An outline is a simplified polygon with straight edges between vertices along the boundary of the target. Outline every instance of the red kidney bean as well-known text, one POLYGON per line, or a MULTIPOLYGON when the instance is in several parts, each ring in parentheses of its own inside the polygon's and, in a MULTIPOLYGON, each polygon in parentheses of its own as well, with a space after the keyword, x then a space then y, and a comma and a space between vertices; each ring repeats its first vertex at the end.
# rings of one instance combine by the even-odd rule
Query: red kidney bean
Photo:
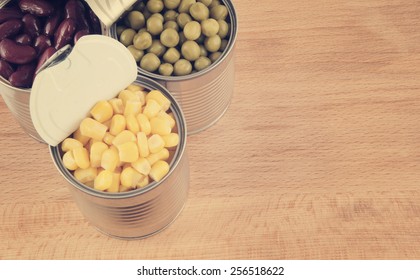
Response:
POLYGON ((5 60, 11 63, 21 64, 25 64, 30 62, 34 60, 37 56, 36 49, 28 45, 23 45, 15 42, 15 41, 5 38, 0 43, 0 56, 5 60))
POLYGON ((0 11, 0 23, 2 23, 8 20, 13 19, 18 19, 22 18, 23 15, 22 12, 14 7, 10 7, 12 8, 1 8, 0 11))
POLYGON ((34 46, 37 51, 37 54, 40 55, 48 48, 52 46, 52 45, 51 41, 49 37, 45 35, 41 35, 36 38, 33 46, 34 46))
POLYGON ((25 14, 27 15, 23 16, 22 21, 24 25, 24 32, 33 38, 39 35, 40 35, 41 29, 41 23, 38 17, 35 16, 31 14, 25 14))
POLYGON ((44 28, 44 34, 48 35, 49 36, 53 36, 56 30, 62 19, 62 14, 60 10, 56 10, 54 14, 47 19, 44 28))
POLYGON ((20 65, 17 70, 10 75, 9 80, 12 86, 26 88, 30 88, 32 85, 35 72, 36 64, 34 63, 30 63, 28 64, 20 65))
POLYGON ((74 43, 75 45, 77 41, 82 37, 86 35, 87 35, 91 34, 89 32, 89 30, 85 29, 86 30, 81 30, 77 32, 74 36, 74 43))
POLYGON ((85 8, 83 4, 78 0, 70 0, 66 3, 64 11, 65 13, 65 18, 70 18, 74 19, 77 23, 77 30, 89 29, 89 25, 87 20, 85 16, 85 8))
POLYGON ((32 42, 32 37, 27 34, 21 34, 15 37, 15 42, 25 45, 30 45, 32 42))
POLYGON ((38 61, 38 63, 36 67, 36 71, 34 72, 37 72, 42 65, 57 51, 54 47, 49 47, 42 53, 38 61))
POLYGON ((2 59, 0 59, 0 76, 1 76, 7 80, 8 80, 10 76, 14 71, 13 67, 6 61, 2 59))
POLYGON ((50 16, 54 11, 54 7, 49 2, 42 0, 20 0, 19 2, 19 6, 22 11, 31 13, 31 14, 39 16, 50 16))
POLYGON ((0 25, 0 40, 17 34, 21 29, 23 25, 22 21, 18 19, 11 19, 1 24, 0 25))
POLYGON ((93 11, 89 9, 89 17, 90 23, 91 33, 96 34, 101 34, 101 26, 99 18, 97 17, 93 11))
POLYGON ((73 38, 73 36, 76 30, 76 21, 70 18, 64 20, 63 21, 59 26, 56 31, 54 37, 54 47, 58 50, 65 46, 67 44, 71 42, 73 38))

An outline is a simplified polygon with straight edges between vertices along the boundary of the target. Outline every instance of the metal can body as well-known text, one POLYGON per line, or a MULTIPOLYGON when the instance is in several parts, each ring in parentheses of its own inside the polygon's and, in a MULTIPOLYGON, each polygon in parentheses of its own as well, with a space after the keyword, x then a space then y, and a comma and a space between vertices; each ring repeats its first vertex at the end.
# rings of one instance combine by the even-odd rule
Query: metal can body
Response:
MULTIPOLYGON (((158 82, 168 89, 181 106, 188 126, 188 133, 193 134, 205 130, 217 122, 227 110, 233 95, 234 85, 234 52, 238 29, 237 16, 233 4, 230 0, 222 0, 228 11, 231 23, 230 38, 227 46, 221 57, 206 69, 190 75, 182 76, 164 76, 148 72, 139 67, 138 70, 140 74, 151 78, 158 82)), ((111 36, 117 39, 116 26, 114 25, 109 32, 111 36)))
POLYGON ((67 181, 69 189, 80 210, 89 222, 99 230, 104 233, 114 237, 129 239, 134 238, 144 238, 154 234, 164 229, 179 215, 186 201, 189 187, 189 167, 186 146, 186 127, 184 117, 177 103, 167 90, 157 83, 147 78, 138 77, 136 83, 149 89, 158 89, 172 101, 171 109, 176 119, 180 141, 176 151, 170 164, 170 172, 159 182, 153 182, 144 188, 122 193, 109 193, 97 191, 78 182, 70 172, 63 165, 61 152, 59 146, 54 147, 50 146, 50 151, 54 162, 58 170, 67 181))

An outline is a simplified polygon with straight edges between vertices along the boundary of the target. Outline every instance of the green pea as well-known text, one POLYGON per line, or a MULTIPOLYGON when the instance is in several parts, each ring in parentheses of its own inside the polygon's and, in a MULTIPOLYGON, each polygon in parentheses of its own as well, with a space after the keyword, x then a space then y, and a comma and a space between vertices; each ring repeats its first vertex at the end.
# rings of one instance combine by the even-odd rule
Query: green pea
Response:
POLYGON ((151 34, 145 31, 144 32, 138 33, 134 38, 133 43, 136 48, 140 50, 145 50, 151 46, 152 44, 152 38, 151 34))
POLYGON ((192 70, 192 65, 189 61, 184 59, 181 59, 177 61, 174 66, 174 74, 177 76, 181 76, 190 74, 192 70))
POLYGON ((177 18, 179 14, 175 11, 173 10, 170 10, 166 11, 163 17, 165 22, 168 21, 176 21, 177 18))
POLYGON ((220 1, 218 0, 212 0, 211 4, 207 7, 212 8, 216 6, 221 5, 220 1))
POLYGON ((153 53, 157 55, 159 57, 163 55, 166 51, 166 47, 159 41, 161 40, 155 39, 154 39, 151 45, 147 50, 149 53, 153 53))
POLYGON ((131 45, 127 47, 127 48, 133 56, 136 62, 139 62, 143 56, 144 55, 144 51, 136 49, 134 45, 131 45))
POLYGON ((220 52, 215 52, 211 54, 210 55, 209 57, 212 62, 213 63, 221 57, 222 53, 220 52))
POLYGON ((191 6, 189 10, 189 11, 191 15, 195 20, 200 21, 204 20, 208 18, 209 18, 209 9, 202 3, 196 3, 192 5, 191 6))
POLYGON ((169 48, 165 53, 163 56, 163 60, 166 62, 171 63, 173 64, 179 60, 181 55, 177 49, 175 48, 169 48))
POLYGON ((164 29, 171 28, 177 31, 179 31, 179 29, 178 24, 174 21, 167 21, 163 26, 164 29))
POLYGON ((222 40, 221 42, 220 51, 222 51, 222 52, 226 50, 228 44, 228 40, 222 40))
POLYGON ((227 8, 223 5, 219 5, 212 8, 211 9, 210 13, 211 17, 217 20, 225 20, 228 14, 228 12, 227 8))
POLYGON ((194 66, 194 68, 198 71, 200 71, 206 68, 211 65, 212 62, 211 61, 209 58, 202 56, 201 56, 195 61, 194 66))
POLYGON ((208 7, 212 2, 212 0, 196 0, 201 3, 202 3, 206 6, 208 7))
POLYGON ((117 36, 120 37, 122 33, 125 29, 126 29, 128 28, 124 25, 118 25, 116 28, 117 36))
POLYGON ((177 31, 171 28, 168 28, 163 31, 160 36, 160 39, 163 45, 167 47, 175 47, 179 43, 179 39, 180 39, 177 31))
POLYGON ((163 25, 164 19, 164 18, 162 14, 160 13, 155 13, 150 16, 152 17, 158 17, 162 23, 163 25))
POLYGON ((196 0, 182 0, 178 8, 178 11, 181 13, 186 13, 188 12, 190 7, 195 3, 196 3, 196 0))
POLYGON ((181 52, 184 58, 190 61, 194 61, 199 58, 200 54, 200 48, 198 44, 194 41, 187 41, 182 45, 181 50, 181 52))
POLYGON ((200 56, 202 56, 207 57, 208 55, 208 53, 206 49, 203 45, 198 46, 200 47, 200 56))
POLYGON ((205 36, 209 37, 213 36, 217 34, 219 30, 219 25, 217 21, 215 19, 211 18, 212 19, 207 19, 201 22, 201 30, 202 32, 205 36))
POLYGON ((181 1, 182 0, 164 0, 164 4, 167 9, 176 9, 179 5, 181 1))
POLYGON ((221 38, 222 39, 226 38, 228 36, 230 27, 229 28, 229 24, 224 20, 218 20, 219 28, 218 34, 221 38))
POLYGON ((157 35, 161 33, 163 29, 163 24, 161 20, 157 17, 153 16, 147 20, 147 30, 150 34, 155 35, 157 35))
POLYGON ((120 41, 123 45, 128 46, 132 44, 133 43, 133 39, 136 34, 136 31, 130 28, 126 28, 121 34, 120 37, 120 41))
POLYGON ((145 20, 144 16, 141 12, 134 10, 135 11, 131 11, 127 16, 129 24, 132 29, 138 30, 144 26, 145 24, 145 20))
POLYGON ((158 13, 162 11, 164 7, 164 3, 160 0, 149 0, 146 5, 149 11, 153 13, 158 13))
POLYGON ((201 24, 196 21, 192 21, 188 23, 187 23, 184 28, 183 30, 185 37, 189 40, 195 40, 199 38, 201 34, 201 24))
POLYGON ((218 35, 214 35, 214 36, 209 37, 205 39, 204 45, 209 52, 217 52, 220 48, 221 44, 221 40, 219 36, 218 35))
POLYGON ((168 63, 164 63, 159 66, 159 73, 164 76, 171 76, 174 70, 174 69, 173 65, 168 63))
POLYGON ((140 62, 140 67, 145 70, 150 72, 154 72, 155 71, 159 68, 160 64, 160 60, 155 54, 151 53, 146 53, 142 58, 140 62))
POLYGON ((143 28, 142 28, 136 33, 139 34, 143 32, 147 32, 147 28, 145 27, 143 28))
POLYGON ((189 14, 185 13, 180 13, 177 19, 177 22, 180 28, 183 29, 187 23, 192 21, 192 19, 189 14))

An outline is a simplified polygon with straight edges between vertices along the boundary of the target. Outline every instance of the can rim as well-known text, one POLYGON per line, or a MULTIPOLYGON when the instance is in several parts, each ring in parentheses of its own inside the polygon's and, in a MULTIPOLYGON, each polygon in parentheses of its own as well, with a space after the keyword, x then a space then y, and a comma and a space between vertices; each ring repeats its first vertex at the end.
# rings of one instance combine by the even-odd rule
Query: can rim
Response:
POLYGON ((177 148, 175 152, 171 163, 169 172, 158 182, 149 183, 146 187, 125 192, 117 193, 112 193, 96 190, 81 183, 75 179, 75 178, 68 169, 63 166, 59 145, 55 146, 49 146, 50 154, 56 167, 66 180, 69 183, 74 187, 87 194, 97 197, 108 199, 124 199, 137 196, 149 192, 158 187, 172 174, 184 155, 186 147, 187 135, 187 129, 184 115, 178 103, 167 89, 152 79, 138 75, 136 81, 134 82, 149 89, 149 90, 156 89, 160 90, 166 97, 170 99, 171 103, 170 109, 174 114, 178 128, 178 133, 180 136, 180 140, 177 148))
MULTIPOLYGON (((221 0, 225 5, 227 7, 231 22, 230 23, 231 25, 230 36, 227 48, 218 59, 207 68, 203 70, 199 71, 195 73, 182 76, 165 76, 154 73, 149 72, 143 69, 138 66, 137 68, 139 73, 147 76, 154 79, 174 82, 179 81, 185 81, 197 78, 206 74, 211 71, 215 68, 222 63, 223 59, 228 56, 232 52, 237 38, 238 22, 237 15, 233 4, 231 0, 221 0)), ((117 40, 116 25, 115 23, 110 27, 108 35, 117 40)))

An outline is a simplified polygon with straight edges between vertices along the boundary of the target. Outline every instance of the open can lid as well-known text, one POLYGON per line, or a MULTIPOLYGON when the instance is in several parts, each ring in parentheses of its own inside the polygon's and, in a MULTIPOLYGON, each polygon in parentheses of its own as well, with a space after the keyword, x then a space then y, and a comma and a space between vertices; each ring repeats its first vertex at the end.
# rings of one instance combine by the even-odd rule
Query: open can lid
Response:
POLYGON ((126 11, 138 0, 118 0, 120 1, 112 0, 86 0, 86 1, 94 13, 98 16, 101 21, 105 26, 109 27, 126 11))
POLYGON ((133 57, 124 45, 112 38, 101 35, 88 35, 79 39, 68 56, 60 62, 49 67, 37 74, 33 84, 30 96, 30 111, 33 124, 38 133, 46 143, 52 146, 56 146, 76 130, 83 119, 88 116, 90 110, 98 101, 111 99, 121 90, 133 82, 137 76, 137 66, 133 57))

